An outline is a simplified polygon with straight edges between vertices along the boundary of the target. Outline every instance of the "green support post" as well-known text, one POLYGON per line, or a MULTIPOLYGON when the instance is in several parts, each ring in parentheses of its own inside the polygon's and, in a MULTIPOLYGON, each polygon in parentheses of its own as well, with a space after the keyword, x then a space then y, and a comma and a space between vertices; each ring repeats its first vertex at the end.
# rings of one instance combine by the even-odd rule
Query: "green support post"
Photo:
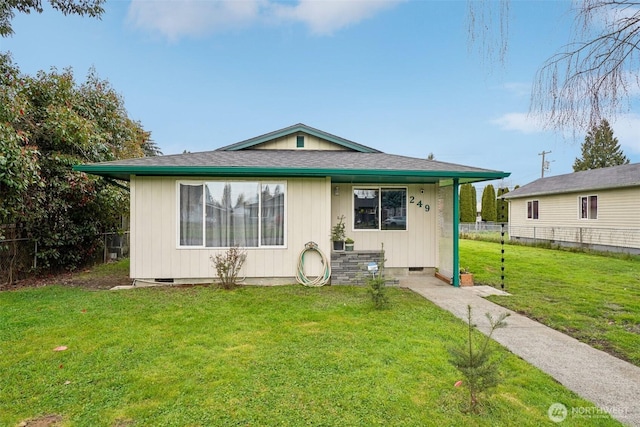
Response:
POLYGON ((459 262, 459 220, 460 216, 459 207, 459 179, 454 177, 453 182, 453 252, 453 272, 452 283, 454 287, 460 287, 459 262))

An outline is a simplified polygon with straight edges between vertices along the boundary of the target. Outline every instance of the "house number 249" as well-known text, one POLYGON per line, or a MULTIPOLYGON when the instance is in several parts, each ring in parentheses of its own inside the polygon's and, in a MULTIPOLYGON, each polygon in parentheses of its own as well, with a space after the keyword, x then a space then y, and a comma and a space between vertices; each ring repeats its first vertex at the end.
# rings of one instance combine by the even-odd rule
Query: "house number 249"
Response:
POLYGON ((410 196, 410 204, 416 204, 416 206, 420 208, 424 208, 425 213, 430 211, 430 205, 428 204, 423 203, 422 200, 418 200, 418 201, 415 200, 415 196, 410 196))

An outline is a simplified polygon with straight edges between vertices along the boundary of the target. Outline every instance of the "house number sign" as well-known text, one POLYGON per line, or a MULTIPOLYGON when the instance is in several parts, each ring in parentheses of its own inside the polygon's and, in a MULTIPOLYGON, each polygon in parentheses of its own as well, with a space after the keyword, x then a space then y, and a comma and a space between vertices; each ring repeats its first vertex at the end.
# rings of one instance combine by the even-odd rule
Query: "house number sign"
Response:
POLYGON ((417 204, 415 205, 419 208, 423 208, 425 213, 430 211, 430 205, 422 202, 422 200, 417 200, 416 202, 415 196, 410 196, 410 204, 417 204))

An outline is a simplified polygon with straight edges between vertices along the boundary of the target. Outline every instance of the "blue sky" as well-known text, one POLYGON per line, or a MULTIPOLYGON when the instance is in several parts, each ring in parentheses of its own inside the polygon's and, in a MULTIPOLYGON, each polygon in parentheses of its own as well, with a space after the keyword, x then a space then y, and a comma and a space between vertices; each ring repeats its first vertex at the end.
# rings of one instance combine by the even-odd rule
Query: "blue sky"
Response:
MULTIPOLYGON (((549 151, 550 167, 545 176, 572 172, 573 160, 579 156, 584 134, 573 140, 543 129, 528 117, 531 84, 541 63, 570 40, 570 1, 511 1, 507 60, 503 65, 490 61, 468 42, 467 1, 327 0, 276 1, 272 0, 108 0, 101 20, 64 15, 50 10, 40 15, 17 14, 13 22, 15 35, 0 40, 0 51, 10 51, 22 72, 31 74, 52 68, 72 67, 77 81, 82 82, 91 66, 122 95, 131 119, 139 120, 165 154, 210 150, 301 122, 316 128, 394 154, 425 158, 431 152, 437 160, 512 172, 504 184, 510 187, 530 182, 541 176, 541 151, 549 151)), ((611 124, 625 154, 635 163, 640 161, 640 121, 633 115, 625 115, 611 124)))

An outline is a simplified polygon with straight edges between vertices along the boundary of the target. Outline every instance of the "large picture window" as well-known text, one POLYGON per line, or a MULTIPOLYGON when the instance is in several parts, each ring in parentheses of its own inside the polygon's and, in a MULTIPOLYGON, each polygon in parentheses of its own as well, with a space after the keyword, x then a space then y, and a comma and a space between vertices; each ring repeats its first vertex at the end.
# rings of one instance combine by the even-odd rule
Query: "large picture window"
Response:
POLYGON ((364 188, 354 188, 353 193, 354 221, 353 228, 356 230, 407 230, 406 216, 407 208, 407 188, 362 187, 364 188))
POLYGON ((179 238, 180 246, 212 247, 219 248, 236 246, 245 247, 284 246, 286 184, 282 183, 272 183, 249 181, 216 181, 199 183, 179 183, 179 238))

